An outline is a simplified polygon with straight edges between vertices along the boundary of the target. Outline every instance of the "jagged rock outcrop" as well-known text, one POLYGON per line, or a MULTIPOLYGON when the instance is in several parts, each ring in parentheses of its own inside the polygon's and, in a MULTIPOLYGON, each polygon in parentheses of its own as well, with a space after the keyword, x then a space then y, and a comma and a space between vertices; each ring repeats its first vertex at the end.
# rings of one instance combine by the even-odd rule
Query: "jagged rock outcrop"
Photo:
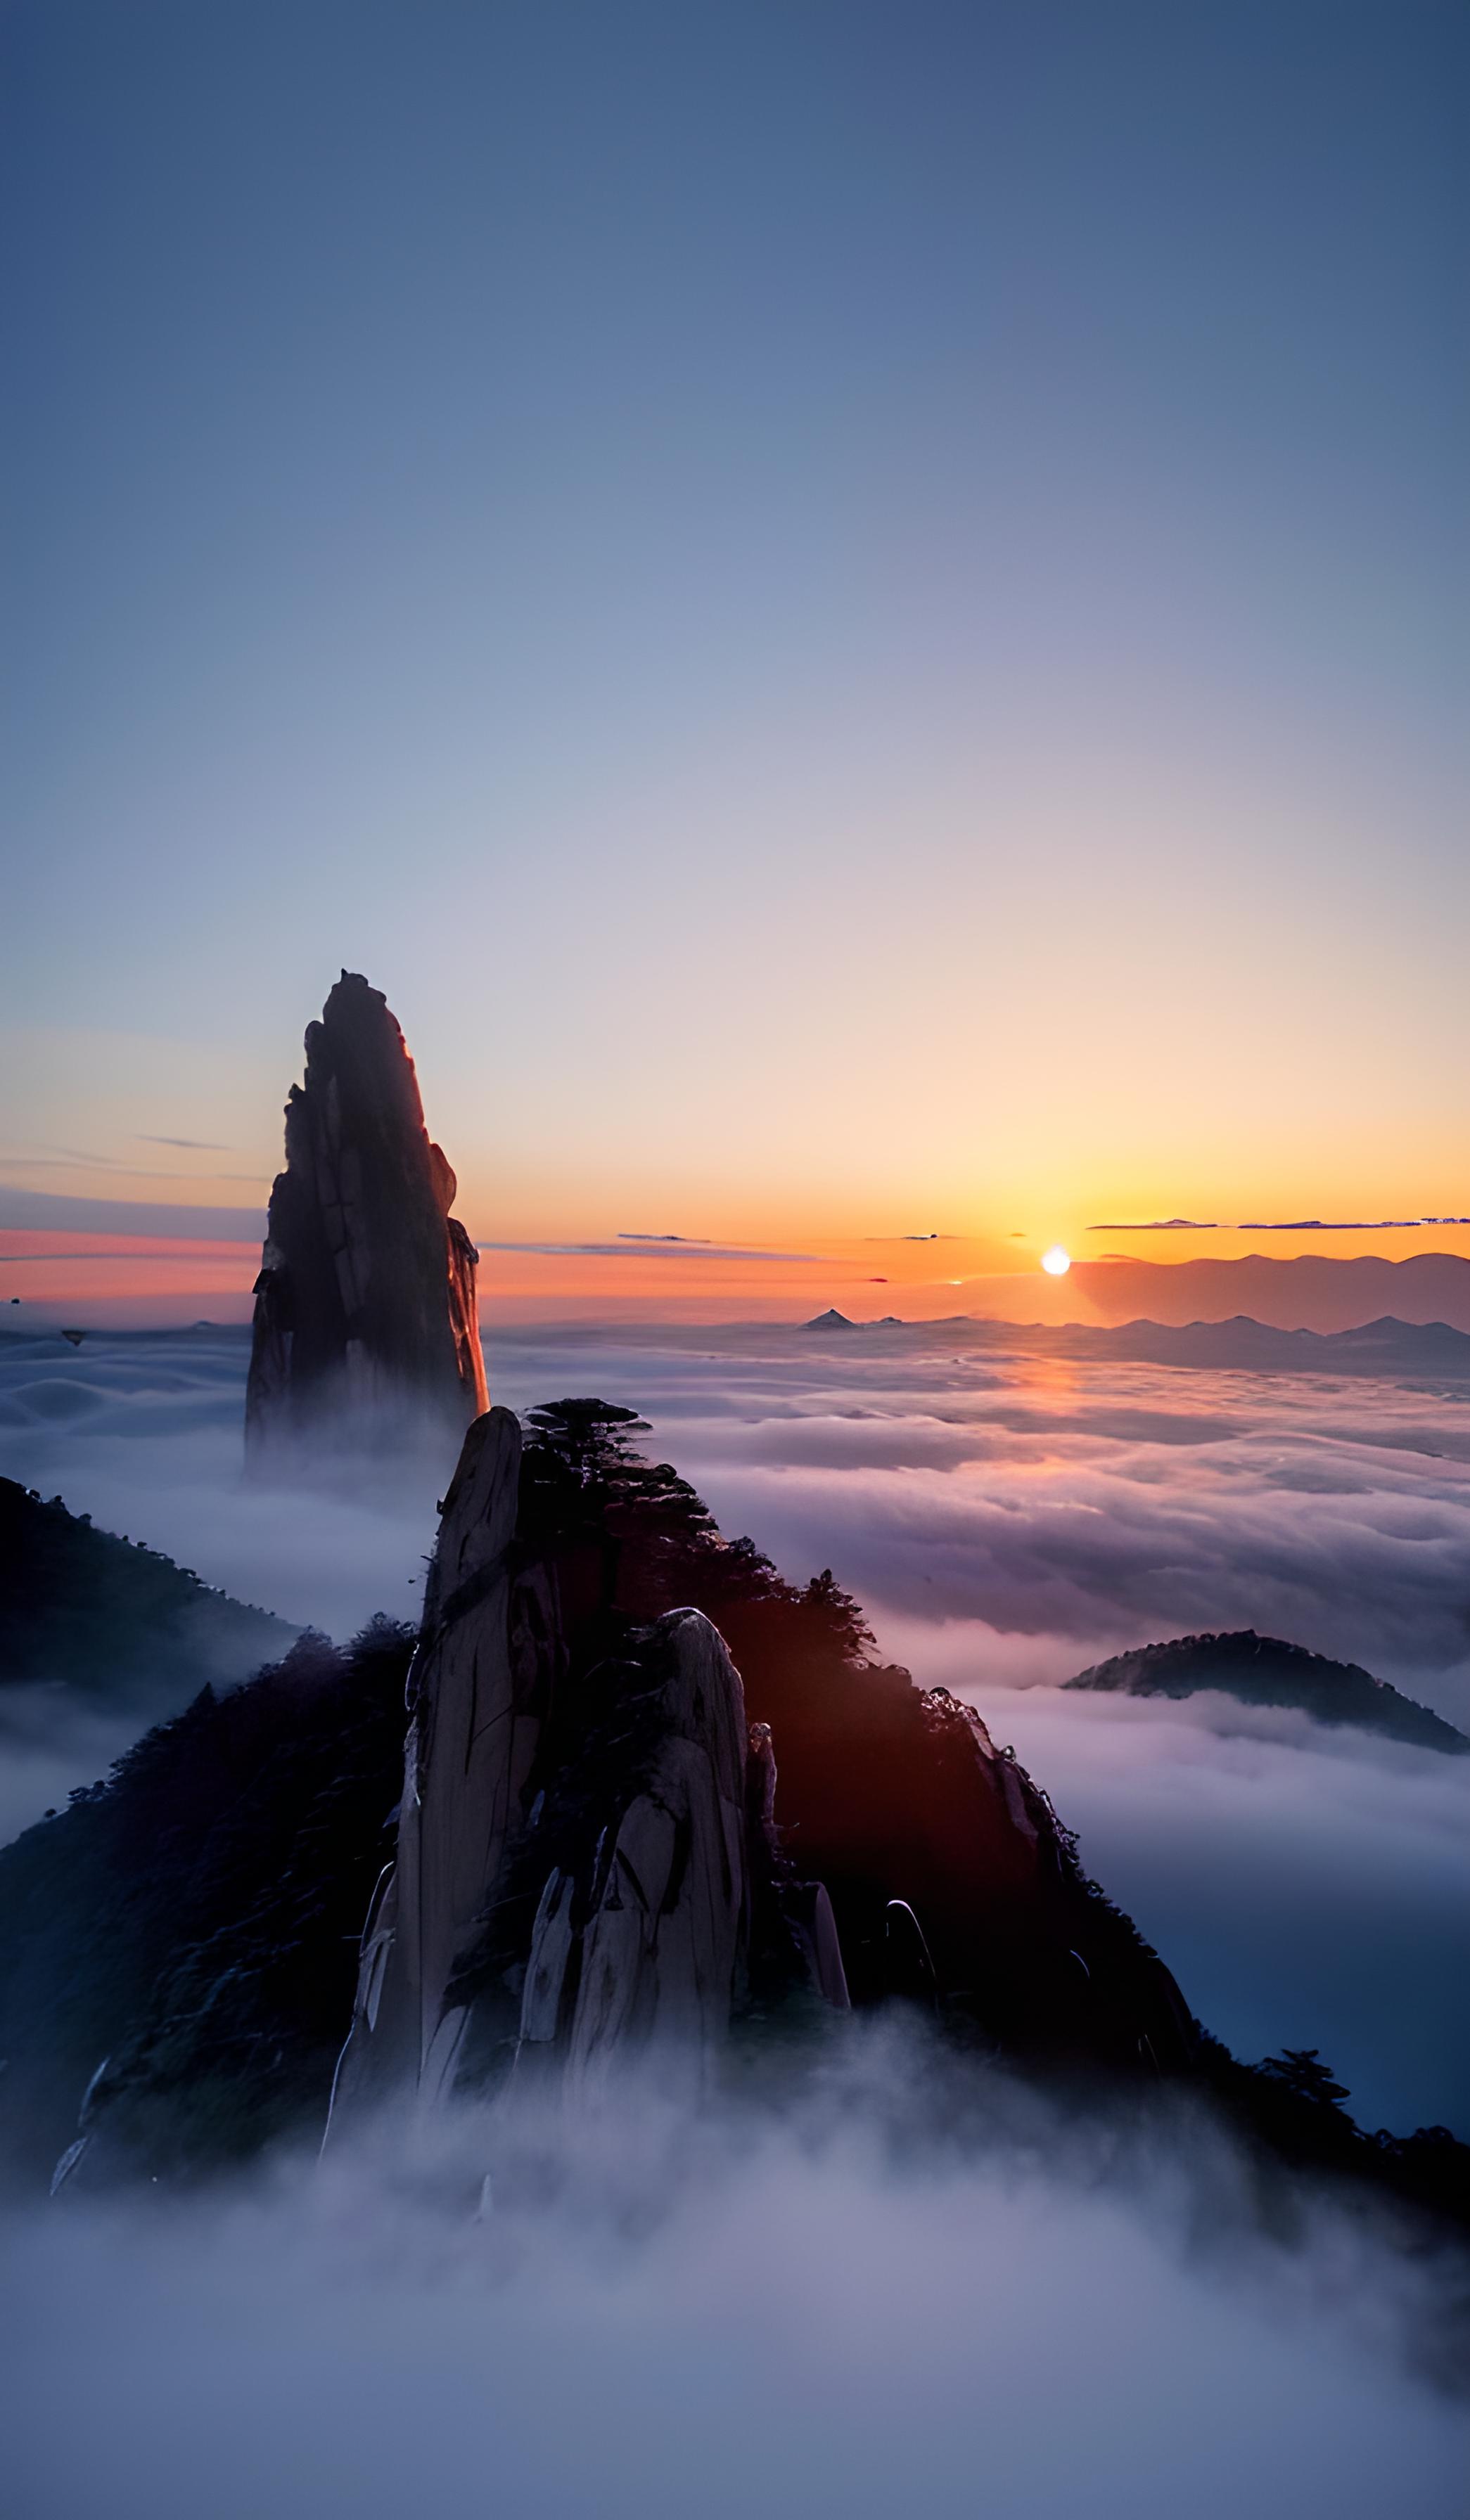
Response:
POLYGON ((456 1959, 500 1880, 510 1835, 523 1823, 525 1795, 560 1653, 558 1623, 542 1570, 514 1563, 522 1443, 518 1420, 497 1408, 474 1422, 445 1500, 408 1692, 410 1710, 395 1858, 380 1882, 366 1926, 352 2031, 338 2075, 337 2106, 348 2112, 356 2098, 406 2085, 433 2095, 452 2084, 466 2006, 446 2001, 456 1959))
POLYGON ((574 1564, 580 1626, 568 1617, 574 1658, 625 1623, 649 1624, 668 1609, 693 1604, 713 1621, 742 1676, 748 1716, 768 1729, 779 1763, 781 1834, 807 1880, 823 1884, 837 1930, 847 1987, 856 2007, 916 1992, 893 1903, 911 1909, 930 1957, 929 2003, 955 2033, 1019 2058, 1077 2058, 1108 2070, 1184 2070, 1194 2044, 1190 2013, 1163 1961, 1081 1872, 1072 1839, 1015 1757, 992 1742, 974 1710, 879 1660, 859 1610, 825 1572, 801 1589, 784 1581, 748 1542, 722 1540, 704 1506, 668 1463, 647 1462, 635 1449, 642 1427, 629 1412, 582 1399, 531 1413, 522 1474, 524 1544, 558 1561, 569 1611, 574 1564))
POLYGON ((717 1633, 699 1611, 668 1613, 643 1642, 638 1669, 649 1695, 649 1756, 628 1759, 610 1792, 608 1815, 587 1862, 549 1872, 533 1925, 522 1999, 518 2067, 555 2065, 563 2092, 575 2101, 597 2096, 623 2065, 659 2048, 666 2084, 671 2071, 697 2089, 728 2031, 750 1904, 746 1839, 747 1729, 741 1681, 717 1633))
POLYGON ((650 1473, 626 1451, 625 1413, 586 1401, 533 1413, 528 1449, 503 1410, 473 1427, 446 1503, 413 1680, 397 1860, 368 1917, 353 2026, 339 2075, 334 2119, 404 2086, 429 2100, 548 2072, 563 2094, 590 2095, 621 2062, 661 2041, 696 2081, 708 2075, 732 2020, 761 2019, 798 2000, 837 2006, 905 1998, 983 2048, 1125 2070, 1183 2070, 1193 2048, 1192 2019, 1164 1964, 1080 1873, 1071 1839, 1033 1781, 967 1705, 864 1659, 861 1619, 827 1576, 796 1595, 750 1553, 726 1546, 666 1464, 650 1473), (775 1817, 776 1748, 781 1751, 783 1817, 802 1851, 799 1880, 775 1817), (703 1596, 695 1605, 666 1598, 676 1585, 703 1596), (741 1636, 744 1684, 725 1639, 741 1636))
POLYGON ((380 2095, 532 2090, 531 2126, 545 2097, 594 2092, 657 2024, 697 2080, 730 2069, 739 2080, 758 2057, 804 2058, 809 2026, 895 1997, 929 2015, 944 2038, 1035 2075, 1080 2066, 1100 2094, 1160 2071, 1221 2105, 1259 2161, 1329 2170, 1441 2217, 1470 2224, 1470 2151, 1441 2129, 1368 2138, 1285 2065, 1243 2066, 1194 2025, 1166 1967, 1081 1868, 1044 1794, 967 1708, 877 1660, 859 1611, 828 1574, 792 1586, 747 1542, 727 1542, 672 1467, 641 1458, 633 1413, 585 1399, 476 1423, 452 1488, 422 1636, 375 1620, 346 1650, 307 1636, 278 1667, 147 1735, 103 1783, 1 1852, 0 2162, 31 2194, 59 2170, 63 2197, 119 2180, 189 2181, 322 2123, 337 2067, 335 2125, 380 2095), (401 1797, 405 1683, 412 1714, 408 1795, 401 1797))
POLYGON ((821 1884, 798 1882, 782 1857, 774 1821, 775 1768, 768 1728, 748 1726, 741 1679, 714 1625, 697 1609, 675 1609, 642 1629, 607 1626, 615 1552, 574 1525, 554 1531, 518 1508, 523 1438, 510 1413, 495 1409, 472 1426, 445 1503, 408 1695, 410 1712, 395 1861, 379 1883, 364 1930, 352 2027, 336 2076, 333 2128, 390 2092, 413 2090, 424 2103, 531 2074, 583 2100, 653 2046, 697 2087, 712 2065, 737 2006, 807 1992, 842 2009, 849 2001, 832 1909, 821 1884))
POLYGON ((1297 1644, 1250 1631, 1196 1635, 1141 1647, 1090 1667, 1063 1686, 1070 1689, 1182 1698, 1200 1691, 1221 1691, 1249 1705, 1299 1708, 1323 1725, 1358 1727, 1400 1740, 1452 1754, 1470 1753, 1470 1738, 1446 1720, 1356 1664, 1346 1664, 1297 1644))
POLYGON ((428 1138, 413 1061, 386 1000, 361 975, 344 972, 306 1035, 304 1082, 293 1087, 286 1109, 286 1165, 273 1184, 255 1303, 246 1419, 248 1453, 257 1458, 279 1441, 364 1418, 409 1426, 417 1418, 461 1429, 487 1405, 475 1292, 477 1255, 465 1228, 450 1213, 457 1182, 442 1150, 428 1138))

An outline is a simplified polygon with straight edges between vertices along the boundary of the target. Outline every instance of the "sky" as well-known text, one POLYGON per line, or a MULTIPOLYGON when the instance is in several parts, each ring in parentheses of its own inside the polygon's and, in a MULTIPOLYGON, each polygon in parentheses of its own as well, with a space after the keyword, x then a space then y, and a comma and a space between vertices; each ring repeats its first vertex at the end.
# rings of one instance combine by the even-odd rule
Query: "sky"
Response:
MULTIPOLYGON (((336 1627, 418 1600, 433 1494, 248 1492, 239 1462, 244 1331, 109 1340, 99 1322, 243 1321, 301 1033, 343 967, 388 992, 476 1238, 495 1397, 599 1387, 649 1410, 659 1445, 797 1579, 830 1562, 921 1681, 964 1689, 1054 1792, 1085 1854, 1241 2052, 1318 2043, 1367 2120, 1468 2119, 1470 2046, 1443 1992, 1465 1974, 1467 1762, 1208 1704, 1080 1704, 1057 1685, 1101 1651, 1189 1627, 1260 1625, 1360 1659, 1465 1722, 1466 1441, 1454 1377, 1195 1373, 877 1332, 855 1351, 689 1323, 981 1311, 1056 1322, 1241 1309, 1176 1264, 1469 1255, 1470 1217, 1466 929, 1466 13, 1451 0, 0 0, 0 317, 13 354, 0 429, 7 587, 0 678, 0 1466, 248 1595, 336 1627)), ((453 2175, 356 2161, 140 2214, 125 2204, 5 2219, 26 2347, 16 2464, 27 2512, 310 2510, 348 2479, 365 2512, 507 2486, 526 2510, 744 2508, 754 2460, 776 2508, 973 2510, 1137 2509, 1451 2513, 1463 2505, 1465 2413, 1412 2377, 1447 2325, 1433 2268, 1309 2198, 1293 2242, 1262 2238, 1247 2169, 1207 2138, 1138 2161, 1035 2127, 896 2162, 834 2092, 832 2125, 712 2130, 716 2162, 607 2163, 572 2150, 540 2214, 470 2226, 453 2175)), ((122 1746, 39 1679, 6 1703, 6 1828, 122 1746)), ((1445 1274, 1358 1310, 1470 1322, 1470 1297, 1445 1274)), ((1252 1310, 1314 1316, 1258 1277, 1252 1310)))
MULTIPOLYGON (((932 1282, 1019 1272, 1096 1226, 1182 1216, 1217 1226, 1209 1240, 1123 1240, 1138 1257, 1192 1257, 1243 1222, 1466 1214, 1465 794, 1465 15, 1439 0, 1206 5, 1028 0, 648 5, 14 0, 4 13, 4 284, 16 358, 3 467, 10 559, 0 1223, 75 1227, 54 1198, 248 1211, 233 1291, 242 1293, 303 1027, 344 965, 388 990, 477 1237, 507 1244, 670 1233, 803 1255, 942 1231, 965 1247, 932 1282)), ((1332 1251, 1470 1250, 1470 1228, 1334 1238, 1332 1251)), ((871 1274, 916 1275, 897 1241, 871 1274)))

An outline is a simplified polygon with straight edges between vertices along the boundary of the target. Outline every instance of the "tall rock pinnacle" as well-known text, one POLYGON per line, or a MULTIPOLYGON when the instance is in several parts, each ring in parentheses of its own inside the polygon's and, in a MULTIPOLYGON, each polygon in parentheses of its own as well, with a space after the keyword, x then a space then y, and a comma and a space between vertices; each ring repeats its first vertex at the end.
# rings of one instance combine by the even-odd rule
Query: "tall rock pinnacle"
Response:
POLYGON ((305 1035, 305 1082, 292 1088, 286 1110, 285 1168, 274 1180, 255 1301, 246 1418, 247 1452, 256 1455, 279 1439, 369 1414, 394 1419, 416 1415, 461 1429, 488 1406, 478 1326, 475 1249, 463 1226, 450 1213, 457 1181, 440 1148, 429 1140, 413 1062, 384 995, 345 969, 305 1035))

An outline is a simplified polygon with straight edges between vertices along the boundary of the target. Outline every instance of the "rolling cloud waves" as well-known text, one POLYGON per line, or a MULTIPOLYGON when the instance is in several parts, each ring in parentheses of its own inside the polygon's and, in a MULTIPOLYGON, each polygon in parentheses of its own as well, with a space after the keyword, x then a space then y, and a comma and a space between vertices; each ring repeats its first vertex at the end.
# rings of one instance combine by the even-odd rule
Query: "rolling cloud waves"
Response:
MULTIPOLYGON (((830 1564, 868 1608, 884 1650, 979 1704, 1000 1739, 1013 1739, 1081 1837, 1083 1859, 1156 1941, 1202 2016, 1243 2053, 1318 2044, 1369 2124, 1470 2123, 1470 2029, 1449 1994, 1470 1964, 1470 1764, 1216 1699, 1172 1706, 1059 1696, 1057 1685, 1099 1655, 1169 1634, 1251 1625, 1360 1662, 1464 1723, 1470 1553, 1470 1420, 1464 1393, 1385 1382, 1088 1365, 1034 1355, 959 1352, 942 1332, 827 1338, 764 1330, 500 1333, 489 1344, 491 1390, 513 1406, 591 1390, 642 1409, 664 1453, 707 1495, 726 1532, 748 1531, 794 1579, 830 1564)), ((433 1530, 434 1479, 362 1476, 292 1493, 245 1484, 238 1437, 247 1346, 238 1332, 200 1333, 0 1350, 0 1469, 161 1548, 242 1597, 344 1636, 380 1606, 411 1617, 433 1530)), ((138 1718, 124 1709, 115 1741, 70 1737, 41 1692, 15 1705, 2 1818, 19 1826, 123 1747, 138 1718)))
POLYGON ((1145 2520, 1288 2519, 1309 2507, 1348 2520, 1448 2520, 1460 2510, 1470 2426, 1463 2403, 1439 2393, 1454 2270, 1408 2257, 1383 2228, 1305 2196, 1284 2239, 1265 2236, 1244 2167, 1207 2126, 1065 2123, 1030 2092, 971 2070, 959 2099, 939 2065, 891 2029, 861 2036, 803 2092, 679 2121, 650 2089, 611 2115, 549 2133, 473 2119, 407 2142, 384 2134, 321 2167, 287 2159, 242 2184, 147 2205, 71 2198, 47 2215, 8 2218, 5 2279, 17 2307, 8 2463, 17 2520, 84 2520, 104 2505, 120 2520, 308 2520, 330 2508, 376 2520, 410 2509, 475 2509, 528 2520, 660 2520, 697 2508, 716 2520, 835 2510, 873 2520, 918 2506, 933 2520, 1054 2520, 1125 2509, 1145 2520), (486 2219, 474 2210, 488 2164, 493 2203, 486 2219))

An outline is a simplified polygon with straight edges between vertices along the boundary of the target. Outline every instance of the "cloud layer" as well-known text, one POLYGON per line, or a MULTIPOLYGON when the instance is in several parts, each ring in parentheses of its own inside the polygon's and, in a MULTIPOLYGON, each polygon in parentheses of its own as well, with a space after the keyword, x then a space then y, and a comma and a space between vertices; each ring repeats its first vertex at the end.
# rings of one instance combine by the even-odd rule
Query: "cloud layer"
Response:
POLYGON ((1470 1390, 1345 1376, 1194 1372, 960 1341, 964 1333, 941 1327, 848 1339, 789 1332, 503 1335, 491 1343, 492 1382, 518 1406, 564 1376, 639 1405, 676 1464, 708 1495, 726 1530, 747 1530, 792 1572, 827 1563, 880 1615, 982 1622, 1029 1678, 1064 1679, 1100 1653, 1174 1633, 1251 1626, 1366 1665, 1457 1719, 1470 1709, 1470 1390))
POLYGON ((553 2134, 480 2121, 429 2140, 284 2166, 247 2187, 140 2209, 67 2198, 46 2218, 12 2218, 4 2255, 14 2310, 7 2469, 17 2520, 308 2520, 336 2508, 365 2520, 470 2509, 532 2520, 746 2519, 754 2503, 777 2520, 831 2510, 872 2520, 918 2508, 931 2520, 1058 2520, 1125 2510, 1140 2520, 1293 2520, 1306 2508, 1348 2520, 1447 2520, 1462 2509, 1467 2413, 1414 2376, 1448 2336, 1437 2272, 1329 2206, 1305 2199, 1286 2244, 1262 2235, 1243 2167, 1206 2128, 1069 2126, 1016 2088, 970 2074, 958 2113, 940 2075, 878 2039, 783 2109, 675 2121, 653 2090, 621 2114, 553 2134))
MULTIPOLYGON (((1244 2053, 1316 2043, 1338 2067, 1369 2123, 1470 2122, 1470 2036, 1449 1994, 1470 1957, 1470 1765, 1209 1700, 1182 1709, 1058 1697, 1056 1685, 1108 1652, 1180 1632, 1252 1626, 1360 1662, 1462 1723, 1470 1716, 1470 1401, 1464 1388, 1349 1376, 1192 1372, 911 1330, 834 1338, 786 1330, 646 1330, 495 1334, 488 1349, 492 1392, 514 1407, 587 1391, 634 1405, 654 1422, 654 1445, 707 1495, 728 1533, 746 1531, 798 1580, 827 1564, 866 1605, 886 1650, 980 1704, 1001 1739, 1013 1739, 1082 1837, 1083 1859, 1155 1939, 1202 2016, 1244 2053)), ((282 1494, 244 1484, 238 1443, 248 1341, 240 1331, 0 1344, 0 1467, 287 1616, 346 1634, 378 1606, 412 1616, 441 1483, 391 1476, 282 1494)), ((11 1743, 9 1817, 24 1817, 97 1772, 99 1747, 46 1732, 42 1704, 11 1743)))

